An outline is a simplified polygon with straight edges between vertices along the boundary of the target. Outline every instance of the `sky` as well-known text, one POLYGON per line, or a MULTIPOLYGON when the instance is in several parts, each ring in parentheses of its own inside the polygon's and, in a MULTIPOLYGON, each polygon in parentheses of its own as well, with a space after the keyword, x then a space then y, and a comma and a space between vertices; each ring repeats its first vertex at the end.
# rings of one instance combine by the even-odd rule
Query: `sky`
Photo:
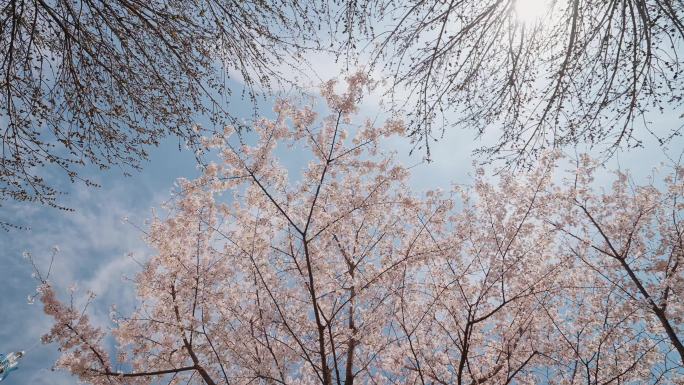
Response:
MULTIPOLYGON (((109 308, 114 303, 123 312, 135 304, 134 288, 124 280, 139 271, 139 263, 154 253, 141 239, 146 220, 152 216, 151 212, 169 198, 177 177, 193 178, 198 175, 193 154, 187 149, 178 150, 178 141, 170 138, 153 150, 143 170, 125 178, 118 169, 101 172, 87 168, 84 173, 102 185, 98 188, 90 188, 78 183, 69 183, 63 175, 51 176, 67 193, 60 202, 77 210, 68 212, 45 207, 10 204, 2 207, 8 221, 30 226, 30 230, 0 232, 0 352, 27 350, 27 356, 2 385, 63 385, 76 383, 76 379, 63 372, 50 370, 58 355, 56 346, 39 344, 40 336, 49 331, 51 320, 43 314, 40 303, 29 304, 27 297, 34 293, 37 282, 32 277, 31 264, 21 256, 25 252, 31 253, 41 269, 48 269, 52 247, 59 247, 49 279, 63 299, 68 299, 68 287, 75 283, 82 295, 88 289, 97 295, 89 313, 96 324, 109 327, 109 308)), ((407 138, 396 138, 384 143, 385 150, 396 151, 399 161, 407 166, 417 164, 410 181, 416 193, 437 187, 448 189, 452 183, 468 183, 473 169, 472 149, 492 141, 492 136, 476 141, 473 132, 462 130, 449 130, 441 141, 434 143, 432 163, 421 162, 424 154, 418 151, 409 156, 412 145, 407 138)), ((677 158, 684 148, 684 142, 680 139, 671 143, 667 151, 662 151, 648 139, 644 148, 619 153, 608 165, 608 169, 632 170, 636 182, 645 183, 653 167, 671 157, 677 158)), ((310 58, 313 68, 323 69, 314 79, 326 79, 336 76, 340 68, 329 58, 317 56, 310 58)), ((377 95, 370 95, 361 106, 360 116, 381 117, 377 95)), ((666 129, 681 125, 678 113, 670 112, 653 118, 654 125, 666 129)), ((295 168, 305 162, 297 152, 281 152, 283 163, 295 168)), ((246 101, 236 100, 230 104, 234 114, 249 116, 253 109, 246 101)), ((261 100, 260 108, 267 117, 272 100, 261 100)), ((597 181, 608 187, 610 178, 597 181)), ((315 92, 315 80, 311 82, 310 92, 315 92)))

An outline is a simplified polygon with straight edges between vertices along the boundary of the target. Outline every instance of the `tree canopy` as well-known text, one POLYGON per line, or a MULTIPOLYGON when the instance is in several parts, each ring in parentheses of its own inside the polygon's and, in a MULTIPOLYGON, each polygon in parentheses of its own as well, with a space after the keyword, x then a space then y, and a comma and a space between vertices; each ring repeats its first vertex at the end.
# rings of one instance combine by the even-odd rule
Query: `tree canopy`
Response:
POLYGON ((281 68, 311 72, 303 67, 302 52, 325 52, 342 60, 362 59, 357 64, 387 80, 392 112, 408 114, 408 133, 419 149, 430 153, 430 142, 451 127, 464 127, 478 131, 497 130, 499 139, 478 149, 481 161, 515 166, 530 166, 543 150, 582 144, 598 147, 604 160, 620 149, 640 145, 645 135, 653 135, 664 146, 682 127, 654 127, 648 122, 658 110, 670 113, 681 106, 680 50, 684 35, 683 2, 667 0, 551 0, 547 1, 511 0, 390 1, 386 0, 303 2, 295 0, 269 1, 83 0, 7 0, 2 4, 0 86, 0 121, 2 132, 2 161, 0 165, 0 199, 31 201, 60 208, 57 189, 45 177, 53 169, 62 170, 70 179, 95 184, 81 175, 83 164, 105 169, 114 165, 138 168, 152 147, 169 135, 176 136, 181 144, 197 149, 199 135, 191 124, 200 117, 213 119, 219 127, 235 123, 235 115, 224 96, 234 90, 224 82, 227 75, 244 84, 251 99, 282 77, 281 68), (525 16, 531 7, 540 8, 535 19, 525 16))
POLYGON ((236 122, 224 96, 234 90, 224 81, 231 73, 242 82, 251 98, 279 78, 278 68, 300 49, 304 36, 311 36, 313 24, 308 18, 309 14, 298 1, 271 3, 259 1, 203 1, 197 2, 157 0, 153 1, 125 0, 107 1, 11 0, 1 3, 0 126, 2 130, 2 161, 0 165, 0 198, 35 202, 60 207, 54 183, 45 180, 46 168, 63 170, 71 180, 83 179, 81 165, 94 165, 103 169, 116 165, 137 168, 147 156, 150 146, 158 145, 167 135, 177 136, 180 144, 196 150, 201 133, 193 129, 193 122, 203 116, 214 119, 219 125, 236 122))
POLYGON ((58 343, 61 353, 58 365, 90 384, 388 384, 530 384, 679 383, 684 379, 682 242, 683 170, 678 166, 660 189, 650 185, 635 185, 626 174, 618 173, 610 191, 598 192, 592 185, 597 163, 584 155, 570 179, 554 183, 552 175, 558 155, 549 152, 532 172, 501 175, 497 183, 489 182, 481 171, 472 186, 417 194, 406 183, 411 170, 399 165, 390 154, 378 150, 379 140, 405 132, 404 122, 394 119, 376 126, 369 122, 354 130, 356 104, 368 79, 359 73, 348 79, 349 91, 336 95, 333 82, 322 87, 331 114, 320 119, 312 110, 283 100, 276 105, 277 119, 255 122, 256 142, 240 144, 230 127, 204 142, 221 153, 221 162, 210 164, 199 179, 182 181, 165 217, 154 218, 146 238, 156 252, 135 279, 139 303, 131 314, 114 311, 116 351, 107 347, 107 332, 90 323, 86 310, 60 300, 48 281, 42 280, 39 291, 46 313, 56 320, 44 341, 58 343), (274 149, 284 145, 297 146, 312 156, 299 181, 291 182, 274 149))
POLYGON ((349 11, 344 14, 347 35, 346 44, 354 46, 370 38, 373 63, 388 80, 389 92, 396 110, 409 112, 409 133, 423 149, 429 151, 430 141, 451 127, 474 129, 479 133, 494 129, 499 139, 477 151, 484 161, 502 160, 509 165, 530 165, 545 149, 561 149, 579 143, 595 146, 604 160, 619 149, 640 146, 646 135, 654 135, 662 145, 680 133, 681 127, 654 127, 650 121, 656 112, 672 113, 682 106, 681 48, 684 43, 684 2, 667 0, 490 0, 405 1, 364 0, 348 3, 349 11))

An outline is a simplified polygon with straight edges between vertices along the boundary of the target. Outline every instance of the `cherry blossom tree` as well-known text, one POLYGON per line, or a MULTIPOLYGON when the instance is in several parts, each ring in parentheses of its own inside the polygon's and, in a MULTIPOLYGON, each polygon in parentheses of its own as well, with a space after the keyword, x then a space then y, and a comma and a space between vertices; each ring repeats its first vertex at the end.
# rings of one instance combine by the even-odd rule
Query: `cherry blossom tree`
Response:
POLYGON ((573 364, 573 378, 578 370, 584 371, 588 381, 603 383, 629 378, 643 382, 647 375, 657 379, 671 371, 681 370, 684 360, 684 326, 682 322, 682 279, 681 264, 684 257, 682 238, 682 201, 684 168, 677 167, 673 175, 665 179, 663 192, 652 184, 644 186, 636 185, 626 173, 619 172, 610 192, 596 193, 591 187, 597 163, 586 156, 581 159, 575 179, 556 201, 566 207, 559 210, 557 222, 552 222, 563 234, 563 252, 575 261, 567 273, 577 285, 584 287, 568 297, 579 311, 568 315, 571 322, 555 323, 565 342, 576 354, 573 364))
POLYGON ((363 73, 348 77, 348 91, 338 95, 334 81, 321 88, 331 114, 320 119, 311 107, 298 108, 292 101, 277 102, 275 120, 261 119, 254 124, 255 140, 236 136, 230 127, 203 142, 221 156, 196 180, 182 180, 164 215, 154 216, 145 237, 156 252, 135 279, 139 302, 131 314, 112 313, 115 325, 110 334, 89 322, 87 312, 73 302, 63 304, 48 281, 42 281, 38 292, 46 311, 56 322, 43 341, 58 344, 62 355, 57 364, 88 384, 389 384, 533 384, 672 383, 684 379, 684 358, 681 354, 683 285, 681 229, 682 169, 666 181, 663 193, 653 187, 630 187, 622 175, 609 193, 599 194, 590 186, 595 167, 586 159, 573 178, 557 184, 552 177, 558 154, 548 154, 537 169, 523 175, 501 175, 495 183, 479 171, 472 186, 456 186, 450 191, 412 192, 407 183, 411 171, 379 148, 379 140, 405 131, 402 120, 389 120, 379 125, 355 121, 356 106, 369 82, 363 73), (298 151, 311 159, 300 175, 290 176, 278 156, 279 151, 298 151))

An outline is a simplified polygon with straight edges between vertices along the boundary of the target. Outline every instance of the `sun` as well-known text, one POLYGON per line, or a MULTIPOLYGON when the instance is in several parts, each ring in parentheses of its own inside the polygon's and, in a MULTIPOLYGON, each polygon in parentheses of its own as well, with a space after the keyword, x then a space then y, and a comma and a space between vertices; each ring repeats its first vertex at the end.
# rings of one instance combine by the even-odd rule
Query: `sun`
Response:
POLYGON ((524 25, 533 25, 541 23, 550 15, 552 0, 515 0, 514 10, 515 17, 518 22, 524 25))

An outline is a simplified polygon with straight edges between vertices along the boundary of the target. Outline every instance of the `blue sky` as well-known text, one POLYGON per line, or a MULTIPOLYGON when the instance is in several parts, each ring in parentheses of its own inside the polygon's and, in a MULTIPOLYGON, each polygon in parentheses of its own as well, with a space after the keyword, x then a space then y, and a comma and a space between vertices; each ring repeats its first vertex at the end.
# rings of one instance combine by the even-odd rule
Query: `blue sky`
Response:
MULTIPOLYGON (((122 281, 122 276, 133 276, 138 270, 137 260, 144 260, 153 252, 141 240, 141 232, 133 225, 122 221, 123 217, 144 228, 144 221, 151 217, 151 210, 167 200, 177 177, 191 178, 197 174, 193 155, 187 150, 178 151, 178 141, 171 138, 152 151, 150 161, 144 165, 144 171, 125 178, 117 168, 104 173, 86 168, 85 173, 101 184, 101 188, 88 188, 80 184, 71 184, 61 175, 54 176, 56 182, 64 186, 68 193, 60 202, 66 206, 76 208, 76 212, 67 212, 39 206, 13 205, 3 206, 6 218, 11 222, 29 225, 31 230, 0 232, 0 353, 34 347, 3 385, 51 385, 74 384, 76 380, 63 372, 50 370, 58 354, 55 346, 36 345, 41 335, 49 330, 52 321, 42 314, 41 304, 27 304, 27 296, 34 292, 36 283, 31 277, 31 266, 21 255, 25 251, 31 252, 42 267, 47 267, 51 248, 56 244, 60 249, 50 278, 60 294, 67 298, 67 287, 76 282, 81 291, 92 290, 98 295, 90 313, 94 321, 101 325, 109 325, 109 306, 116 303, 121 310, 131 307, 135 300, 132 285, 122 281)), ((474 142, 474 132, 451 130, 433 148, 433 162, 415 167, 411 183, 417 191, 439 187, 448 188, 451 183, 469 183, 473 160, 470 151, 492 139, 497 132, 492 129, 490 137, 474 142)), ((680 138, 670 144, 667 154, 660 150, 650 139, 644 148, 621 153, 611 161, 610 168, 632 169, 638 182, 645 182, 651 168, 668 159, 666 154, 676 158, 684 148, 684 142, 680 138)), ((396 138, 385 143, 385 148, 397 151, 399 159, 406 165, 419 164, 424 154, 419 152, 409 157, 410 144, 408 139, 396 138)), ((681 124, 678 113, 671 112, 653 117, 654 125, 665 131, 681 124)), ((362 106, 361 116, 378 117, 377 97, 369 97, 362 106)), ((230 105, 234 113, 248 116, 252 111, 250 104, 237 100, 230 105)), ((297 152, 283 152, 284 163, 294 166, 304 161, 297 152)), ((334 76, 337 67, 321 63, 317 57, 318 67, 329 69, 318 76, 323 80, 334 76)), ((270 101, 263 101, 264 112, 268 112, 270 101)), ((608 185, 608 179, 597 182, 608 185)))

